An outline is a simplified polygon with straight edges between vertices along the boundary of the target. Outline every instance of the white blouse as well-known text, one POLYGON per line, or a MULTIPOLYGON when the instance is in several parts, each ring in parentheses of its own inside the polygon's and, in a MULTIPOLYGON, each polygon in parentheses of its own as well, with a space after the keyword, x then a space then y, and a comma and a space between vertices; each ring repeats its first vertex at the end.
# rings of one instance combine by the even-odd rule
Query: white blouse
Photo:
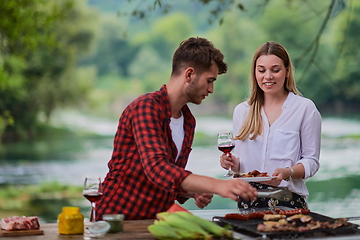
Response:
MULTIPOLYGON (((266 172, 271 176, 276 168, 292 167, 301 162, 305 169, 305 175, 304 179, 294 179, 291 181, 282 181, 279 186, 289 188, 289 190, 307 198, 309 194, 304 181, 315 174, 318 170, 320 165, 319 163, 321 136, 321 127, 322 121, 321 116, 314 103, 310 100, 290 92, 282 107, 282 113, 276 121, 270 126, 266 115, 263 109, 261 113, 264 127, 262 134, 253 140, 247 139, 243 141, 237 140, 235 146, 233 153, 236 157, 240 158, 240 173, 245 173, 253 170, 257 170, 261 172, 266 172)), ((241 127, 245 120, 249 109, 248 102, 242 102, 234 108, 233 119, 233 129, 234 135, 238 135, 241 127)))

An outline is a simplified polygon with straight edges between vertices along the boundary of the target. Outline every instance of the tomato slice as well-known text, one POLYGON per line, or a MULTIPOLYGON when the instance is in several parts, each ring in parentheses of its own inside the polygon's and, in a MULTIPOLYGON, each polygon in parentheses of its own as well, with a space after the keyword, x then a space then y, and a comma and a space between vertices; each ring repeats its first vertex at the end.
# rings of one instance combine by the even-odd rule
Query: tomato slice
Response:
POLYGON ((191 213, 189 211, 176 203, 175 203, 165 212, 172 212, 183 211, 191 213))

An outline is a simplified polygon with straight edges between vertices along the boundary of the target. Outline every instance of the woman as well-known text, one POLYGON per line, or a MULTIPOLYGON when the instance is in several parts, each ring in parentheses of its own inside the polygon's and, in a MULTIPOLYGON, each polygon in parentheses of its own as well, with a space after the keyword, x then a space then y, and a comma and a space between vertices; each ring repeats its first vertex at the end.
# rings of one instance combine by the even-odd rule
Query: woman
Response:
POLYGON ((248 100, 237 105, 233 114, 233 128, 236 141, 233 154, 229 157, 224 154, 220 157, 220 165, 227 170, 230 166, 235 173, 246 173, 255 170, 268 173, 276 178, 262 183, 250 183, 258 189, 265 189, 275 187, 286 187, 294 193, 291 201, 285 202, 274 199, 268 199, 260 198, 254 202, 239 200, 238 208, 285 206, 296 208, 307 208, 308 191, 305 184, 306 179, 313 176, 319 170, 319 163, 321 132, 321 115, 312 101, 301 96, 296 87, 292 63, 286 50, 282 45, 274 42, 266 42, 258 48, 253 58, 251 70, 251 94, 248 100))

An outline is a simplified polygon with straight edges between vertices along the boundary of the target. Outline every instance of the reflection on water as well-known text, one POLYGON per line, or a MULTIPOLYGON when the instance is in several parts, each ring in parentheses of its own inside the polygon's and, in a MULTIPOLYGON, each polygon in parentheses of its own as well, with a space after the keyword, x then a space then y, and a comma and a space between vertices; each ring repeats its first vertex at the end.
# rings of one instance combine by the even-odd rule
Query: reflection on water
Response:
MULTIPOLYGON (((68 136, 61 140, 27 144, 19 144, 9 147, 7 154, 0 156, 0 184, 36 184, 42 182, 50 182, 57 181, 63 184, 82 185, 85 175, 97 175, 103 178, 107 171, 107 163, 111 155, 113 138, 118 121, 102 121, 97 118, 95 122, 90 118, 75 115, 77 121, 72 121, 69 116, 56 124, 84 131, 83 126, 93 130, 95 134, 104 133, 103 135, 74 135, 68 136)), ((307 182, 310 193, 309 203, 311 210, 316 212, 334 217, 360 216, 360 204, 357 200, 360 195, 360 138, 346 137, 350 135, 360 135, 360 123, 347 121, 339 119, 323 119, 323 135, 320 161, 321 165, 319 172, 307 182)), ((220 131, 231 130, 232 126, 231 119, 215 118, 197 118, 197 132, 202 132, 214 139, 214 146, 195 146, 191 154, 187 168, 195 173, 215 177, 222 178, 226 171, 220 167, 219 162, 220 153, 216 146, 216 134, 220 131)), ((62 200, 44 200, 31 203, 35 212, 19 213, 26 215, 32 214, 41 216, 46 221, 54 221, 61 210, 61 206, 75 204, 62 200)), ((231 200, 219 198, 217 195, 206 209, 236 208, 236 203, 231 200)), ((85 215, 89 210, 88 202, 84 201, 81 205, 85 215)), ((184 205, 189 209, 197 209, 191 200, 184 205)))
MULTIPOLYGON (((57 152, 49 151, 47 152, 43 151, 39 153, 36 148, 31 150, 26 149, 24 153, 21 146, 12 146, 13 150, 7 155, 12 155, 12 151, 17 155, 22 156, 17 159, 4 159, 0 160, 0 184, 34 184, 42 182, 50 182, 57 181, 64 184, 77 185, 82 185, 86 175, 97 175, 103 178, 107 171, 107 162, 111 155, 113 138, 108 137, 104 138, 103 136, 97 137, 75 137, 66 139, 62 142, 56 143, 57 152)), ((49 148, 53 148, 52 143, 48 143, 49 148)))

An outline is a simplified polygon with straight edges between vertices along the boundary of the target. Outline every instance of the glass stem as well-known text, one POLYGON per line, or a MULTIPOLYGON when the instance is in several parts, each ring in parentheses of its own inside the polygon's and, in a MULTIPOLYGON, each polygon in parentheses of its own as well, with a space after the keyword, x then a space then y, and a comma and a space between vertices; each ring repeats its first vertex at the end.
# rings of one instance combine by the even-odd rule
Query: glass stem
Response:
POLYGON ((92 205, 91 216, 91 222, 96 222, 96 218, 95 211, 96 204, 97 203, 93 202, 90 204, 92 205))

